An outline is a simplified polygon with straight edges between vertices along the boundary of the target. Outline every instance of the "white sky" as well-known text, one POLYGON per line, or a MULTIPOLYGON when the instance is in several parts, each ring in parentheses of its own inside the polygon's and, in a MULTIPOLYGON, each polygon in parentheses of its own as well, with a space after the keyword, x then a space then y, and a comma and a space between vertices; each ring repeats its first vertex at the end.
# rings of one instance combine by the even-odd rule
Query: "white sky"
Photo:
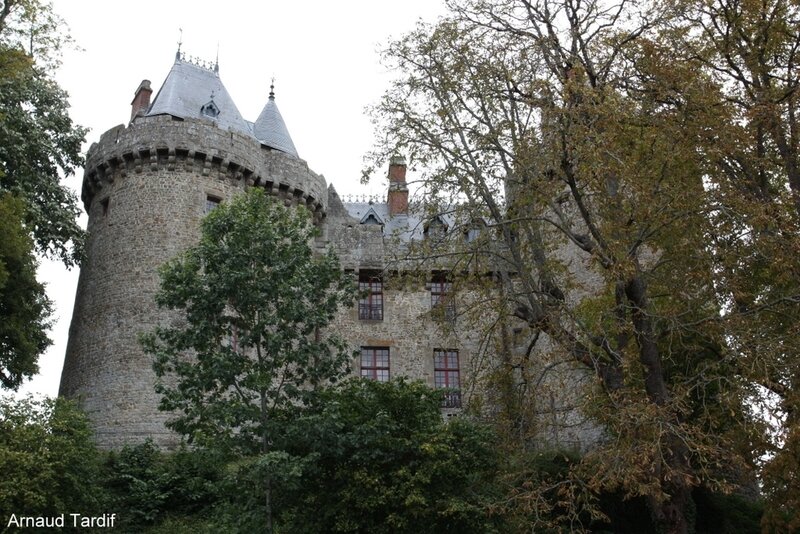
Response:
MULTIPOLYGON (((252 1, 230 0, 222 2, 171 0, 54 0, 55 9, 65 20, 80 50, 65 52, 57 80, 70 95, 71 115, 74 122, 90 128, 84 151, 107 129, 129 120, 132 96, 142 79, 150 79, 156 93, 173 63, 181 28, 184 53, 213 62, 219 45, 220 77, 244 118, 254 122, 266 101, 271 77, 275 76, 276 100, 299 154, 315 172, 323 174, 342 193, 385 193, 385 169, 367 186, 359 186, 364 154, 371 148, 373 129, 363 109, 378 100, 393 75, 380 65, 378 50, 390 40, 413 28, 418 20, 432 21, 444 11, 441 0, 252 1)), ((39 277, 47 283, 47 293, 56 305, 54 327, 50 334, 55 344, 39 359, 40 374, 22 386, 19 393, 57 395, 79 270, 68 271, 59 263, 43 261, 39 277)), ((67 182, 79 195, 82 176, 81 170, 67 182)))

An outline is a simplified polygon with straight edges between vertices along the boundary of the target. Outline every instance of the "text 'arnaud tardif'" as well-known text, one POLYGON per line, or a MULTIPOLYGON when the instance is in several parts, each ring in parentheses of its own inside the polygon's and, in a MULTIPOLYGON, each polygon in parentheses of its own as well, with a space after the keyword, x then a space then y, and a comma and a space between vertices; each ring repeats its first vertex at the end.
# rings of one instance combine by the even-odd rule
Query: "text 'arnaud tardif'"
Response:
POLYGON ((62 528, 66 526, 70 527, 91 528, 113 528, 116 518, 116 514, 104 514, 97 516, 87 516, 77 513, 72 513, 53 516, 18 516, 12 513, 5 527, 10 528, 14 527, 23 528, 62 528))

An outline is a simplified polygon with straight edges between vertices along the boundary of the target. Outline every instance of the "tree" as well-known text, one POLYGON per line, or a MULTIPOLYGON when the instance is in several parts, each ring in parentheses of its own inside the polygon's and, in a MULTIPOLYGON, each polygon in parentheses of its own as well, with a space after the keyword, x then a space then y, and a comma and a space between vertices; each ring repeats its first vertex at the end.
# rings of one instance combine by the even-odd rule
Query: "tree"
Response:
POLYGON ((18 400, 3 398, 0 404, 0 468, 4 474, 0 482, 0 511, 7 522, 11 515, 49 517, 72 513, 90 515, 99 511, 99 495, 97 490, 99 457, 91 439, 91 430, 86 417, 72 402, 60 398, 39 400, 29 397, 18 400))
POLYGON ((36 280, 36 262, 33 253, 33 243, 23 223, 24 217, 23 201, 7 193, 0 196, 0 235, 4 236, 0 243, 0 326, 0 384, 4 388, 16 390, 25 378, 33 376, 38 370, 37 358, 51 343, 46 334, 52 307, 45 294, 44 286, 36 280))
POLYGON ((36 0, 5 0, 0 8, 0 191, 11 192, 26 202, 26 226, 34 237, 38 252, 60 258, 68 267, 77 264, 81 256, 84 232, 76 222, 80 211, 75 194, 61 183, 61 176, 69 176, 82 164, 81 147, 87 130, 73 124, 68 114, 69 106, 66 93, 48 74, 59 64, 60 48, 70 41, 62 32, 63 22, 53 13, 51 4, 36 0))
POLYGON ((47 73, 58 64, 58 52, 65 41, 50 5, 34 0, 11 0, 0 3, 0 206, 3 241, 0 245, 0 384, 5 388, 16 389, 24 379, 36 373, 38 356, 51 344, 46 335, 50 306, 42 285, 35 281, 36 253, 58 257, 69 267, 75 265, 80 257, 84 233, 76 221, 80 212, 75 194, 60 183, 62 175, 70 175, 81 163, 80 149, 86 130, 74 125, 69 117, 66 94, 47 73))
MULTIPOLYGON (((161 380, 156 388, 163 396, 160 408, 178 413, 169 426, 196 443, 243 456, 269 456, 274 411, 300 405, 308 392, 341 378, 351 355, 338 337, 323 335, 320 330, 329 324, 339 306, 350 304, 354 296, 352 281, 344 274, 332 252, 317 256, 312 247, 315 231, 304 208, 287 208, 258 189, 253 189, 216 209, 203 220, 201 242, 161 269, 162 284, 157 299, 159 305, 181 313, 174 326, 162 326, 143 338, 145 350, 155 356, 155 372, 161 380)), ((264 489, 267 531, 272 531, 270 478, 266 473, 264 489)))
MULTIPOLYGON (((424 170, 420 190, 429 204, 450 206, 461 226, 486 220, 485 238, 467 242, 452 238, 454 272, 486 270, 498 274, 481 300, 481 311, 497 309, 497 319, 475 323, 501 327, 509 323, 527 326, 529 348, 521 358, 501 354, 500 364, 528 395, 521 404, 536 403, 535 383, 524 374, 543 376, 565 360, 594 374, 595 385, 584 389, 582 410, 602 425, 604 436, 559 485, 562 500, 577 492, 622 491, 625 496, 646 496, 654 522, 669 533, 690 531, 692 487, 728 488, 744 479, 757 451, 748 446, 760 437, 745 404, 750 384, 737 365, 738 352, 728 335, 746 315, 728 312, 716 284, 720 253, 715 240, 722 240, 731 221, 719 200, 719 166, 720 127, 737 124, 713 75, 681 60, 680 10, 667 3, 455 0, 449 3, 452 15, 433 26, 424 26, 390 45, 385 56, 403 74, 374 109, 383 135, 377 151, 381 156, 403 150, 424 170)), ((529 493, 533 507, 542 503, 545 493, 536 488, 529 493)))
POLYGON ((358 378, 321 393, 302 415, 285 420, 279 441, 291 460, 281 464, 285 472, 296 468, 296 475, 283 477, 293 483, 282 485, 277 493, 283 532, 379 532, 483 533, 504 531, 502 517, 490 514, 491 507, 500 497, 498 474, 501 462, 493 432, 486 426, 465 418, 444 422, 440 410, 442 394, 420 383, 394 379, 386 383, 358 378))
POLYGON ((800 488, 791 482, 799 471, 796 460, 800 423, 797 390, 800 379, 798 328, 800 322, 800 289, 796 254, 800 241, 800 158, 798 154, 800 130, 797 108, 800 77, 796 66, 800 58, 800 6, 795 2, 735 2, 722 0, 688 3, 682 26, 693 29, 679 43, 686 60, 716 76, 730 117, 725 126, 725 134, 707 154, 720 170, 714 178, 714 194, 721 209, 716 219, 719 230, 715 239, 717 287, 732 315, 728 336, 738 352, 737 370, 752 384, 750 398, 759 413, 769 413, 774 422, 771 439, 764 445, 772 457, 762 473, 767 506, 764 528, 794 530, 800 523, 800 511, 790 503, 800 500, 800 488))

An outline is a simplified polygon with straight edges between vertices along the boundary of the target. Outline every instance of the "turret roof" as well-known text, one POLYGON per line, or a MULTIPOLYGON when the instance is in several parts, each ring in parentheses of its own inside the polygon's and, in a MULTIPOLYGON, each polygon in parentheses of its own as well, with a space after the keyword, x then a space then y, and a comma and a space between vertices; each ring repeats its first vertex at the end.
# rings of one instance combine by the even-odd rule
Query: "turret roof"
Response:
POLYGON ((171 69, 154 100, 147 114, 149 116, 166 114, 182 118, 203 118, 215 120, 220 128, 233 130, 251 135, 250 129, 220 79, 217 66, 210 68, 186 60, 182 55, 178 54, 171 69))
POLYGON ((274 89, 271 85, 269 97, 267 102, 253 126, 253 132, 256 138, 262 143, 271 147, 293 155, 297 157, 297 152, 284 121, 275 102, 274 89))
POLYGON ((168 114, 180 118, 203 118, 215 121, 220 128, 232 130, 254 137, 262 144, 297 157, 298 155, 287 128, 275 102, 274 94, 271 90, 268 101, 255 123, 244 120, 242 116, 219 77, 218 65, 209 66, 188 59, 179 52, 170 71, 146 114, 148 116, 168 114))

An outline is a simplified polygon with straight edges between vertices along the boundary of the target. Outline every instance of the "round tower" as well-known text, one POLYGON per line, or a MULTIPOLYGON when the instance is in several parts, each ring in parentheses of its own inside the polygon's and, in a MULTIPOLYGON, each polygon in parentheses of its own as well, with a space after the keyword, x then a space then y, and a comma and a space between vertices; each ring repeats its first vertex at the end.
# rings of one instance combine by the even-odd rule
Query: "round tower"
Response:
POLYGON ((158 267, 199 240, 200 221, 209 209, 248 187, 261 187, 290 203, 306 205, 319 223, 326 212, 327 193, 325 180, 299 159, 272 96, 262 112, 271 121, 254 135, 253 124, 242 119, 220 81, 217 67, 205 68, 179 56, 153 103, 149 103, 149 82, 140 85, 132 104, 132 122, 110 129, 88 150, 83 182, 82 200, 89 216, 85 260, 82 264, 59 394, 78 399, 93 424, 98 445, 109 449, 151 438, 161 447, 175 444, 178 438, 163 426, 169 415, 158 411, 159 396, 155 393, 151 357, 144 354, 138 341, 139 335, 172 318, 169 313, 156 307, 154 299, 159 287, 158 267), (269 139, 281 139, 279 147, 269 139))

